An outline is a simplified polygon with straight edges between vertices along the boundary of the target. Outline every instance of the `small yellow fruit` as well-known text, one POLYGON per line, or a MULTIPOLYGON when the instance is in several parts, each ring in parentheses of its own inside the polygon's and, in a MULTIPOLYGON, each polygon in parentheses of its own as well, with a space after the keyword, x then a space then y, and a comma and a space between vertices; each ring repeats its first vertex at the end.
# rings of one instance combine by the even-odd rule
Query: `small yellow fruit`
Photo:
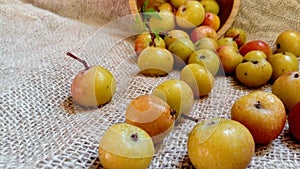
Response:
POLYGON ((160 17, 154 16, 153 16, 150 18, 149 25, 152 31, 157 32, 167 32, 174 29, 175 27, 175 17, 173 13, 167 10, 162 10, 156 14, 160 17))
POLYGON ((108 103, 112 98, 115 93, 116 89, 116 83, 115 79, 113 75, 110 71, 103 67, 99 66, 93 66, 89 67, 85 61, 81 59, 69 52, 68 51, 67 55, 80 62, 85 66, 85 69, 79 72, 73 80, 71 86, 71 94, 75 102, 82 106, 91 107, 95 107, 108 103))
POLYGON ((286 120, 286 113, 285 108, 283 104, 280 99, 273 94, 268 92, 256 91, 241 97, 233 104, 231 111, 231 119, 238 121, 248 128, 257 144, 267 144, 274 140, 281 134, 285 124, 286 120))
POLYGON ((110 127, 103 135, 99 145, 98 152, 99 157, 100 161, 104 168, 109 169, 145 169, 149 166, 154 155, 154 145, 151 138, 145 131, 138 127, 124 123, 116 124, 110 127))
POLYGON ((204 21, 205 15, 205 11, 203 5, 199 2, 195 0, 191 0, 193 1, 186 1, 185 4, 181 5, 178 9, 176 13, 176 22, 178 26, 182 28, 187 29, 193 28, 198 26, 204 21))
POLYGON ((180 118, 181 116, 179 115, 184 114, 188 114, 191 110, 193 106, 194 101, 194 97, 193 92, 189 85, 185 82, 181 80, 177 79, 171 79, 166 81, 165 81, 157 86, 155 88, 153 91, 153 95, 157 96, 168 103, 170 107, 176 111, 176 118, 180 118))
POLYGON ((278 36, 276 40, 276 51, 279 52, 289 52, 294 53, 298 58, 300 55, 300 32, 299 32, 295 30, 286 30, 282 32, 278 35, 278 36))
POLYGON ((134 125, 139 127, 143 129, 151 136, 154 143, 158 143, 163 140, 164 137, 169 134, 169 133, 173 128, 175 120, 175 113, 165 101, 154 95, 150 94, 145 94, 147 95, 142 95, 132 100, 126 109, 125 119, 126 123, 134 125))
POLYGON ((277 78, 277 79, 272 86, 272 93, 274 94, 281 99, 285 106, 287 110, 289 110, 293 107, 299 102, 300 102, 300 71, 292 71, 294 72, 289 72, 284 74, 277 78))
POLYGON ((142 51, 138 57, 137 63, 139 68, 144 75, 153 76, 162 76, 166 75, 172 71, 173 70, 173 66, 174 60, 172 53, 167 50, 168 49, 163 48, 148 46, 150 47, 147 47, 142 51))
POLYGON ((194 95, 194 97, 198 98, 209 94, 213 88, 214 84, 214 77, 210 71, 207 68, 196 63, 192 63, 185 66, 182 70, 180 75, 180 79, 184 81, 188 84, 189 84, 193 91, 194 95))
POLYGON ((203 122, 198 123, 192 130, 189 135, 187 144, 188 148, 188 155, 191 161, 195 168, 200 169, 238 169, 247 168, 254 154, 255 144, 252 136, 248 129, 240 123, 234 120, 214 118, 203 122))
POLYGON ((175 29, 173 30, 172 30, 166 33, 165 38, 164 36, 164 41, 167 47, 177 40, 180 39, 184 38, 189 39, 190 39, 189 35, 184 31, 183 30, 175 29))

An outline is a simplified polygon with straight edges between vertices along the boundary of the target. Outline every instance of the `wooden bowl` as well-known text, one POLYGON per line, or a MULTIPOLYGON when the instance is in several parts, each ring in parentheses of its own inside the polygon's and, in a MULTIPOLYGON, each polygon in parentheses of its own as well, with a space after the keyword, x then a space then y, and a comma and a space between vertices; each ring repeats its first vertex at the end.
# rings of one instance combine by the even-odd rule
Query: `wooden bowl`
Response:
MULTIPOLYGON (((218 3, 220 8, 219 15, 221 23, 219 30, 217 31, 218 37, 219 38, 230 28, 236 17, 238 13, 240 5, 240 0, 216 0, 218 3)), ((137 14, 139 13, 139 9, 142 7, 144 0, 129 0, 130 9, 132 14, 137 14)))

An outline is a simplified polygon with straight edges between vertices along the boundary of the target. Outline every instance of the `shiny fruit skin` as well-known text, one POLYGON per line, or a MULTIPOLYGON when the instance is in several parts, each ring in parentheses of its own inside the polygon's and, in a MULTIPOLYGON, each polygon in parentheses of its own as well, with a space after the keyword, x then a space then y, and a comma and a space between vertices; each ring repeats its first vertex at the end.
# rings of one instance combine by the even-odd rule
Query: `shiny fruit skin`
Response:
POLYGON ((299 70, 299 66, 297 58, 293 53, 289 52, 284 52, 282 53, 277 53, 272 56, 269 61, 272 66, 273 70, 272 79, 274 81, 283 74, 288 73, 286 72, 291 72, 299 70))
POLYGON ((119 123, 121 124, 116 124, 110 127, 104 134, 101 139, 98 149, 98 153, 100 161, 104 168, 109 169, 146 169, 150 164, 154 155, 154 145, 151 138, 145 131, 138 127, 129 124, 123 123, 119 123))
POLYGON ((205 11, 202 4, 199 2, 195 0, 190 0, 192 1, 186 1, 186 3, 185 4, 180 6, 177 11, 176 14, 176 22, 178 26, 184 29, 190 29, 199 26, 203 21, 205 17, 205 11))
POLYGON ((262 51, 260 50, 253 50, 249 52, 245 55, 244 54, 244 58, 243 56, 244 60, 249 61, 264 60, 268 59, 267 58, 266 54, 262 51))
POLYGON ((176 8, 176 9, 185 4, 187 0, 170 0, 171 5, 175 8, 176 8))
POLYGON ((299 124, 300 118, 300 102, 298 103, 292 108, 291 109, 288 115, 289 132, 293 135, 296 140, 300 141, 300 122, 299 124))
POLYGON ((162 76, 166 75, 172 71, 174 62, 173 56, 167 49, 155 47, 146 47, 140 54, 137 61, 138 66, 141 71, 142 74, 152 76, 162 76))
POLYGON ((219 46, 220 47, 226 45, 230 45, 236 48, 237 50, 238 48, 238 46, 235 40, 231 37, 222 37, 218 39, 217 42, 219 46))
POLYGON ((178 58, 185 62, 187 62, 187 61, 189 57, 192 53, 194 50, 194 45, 192 41, 190 39, 186 38, 180 38, 182 39, 177 39, 176 41, 172 43, 168 46, 168 50, 174 55, 174 57, 178 58))
POLYGON ((209 26, 203 25, 204 26, 200 26, 192 30, 192 32, 190 34, 190 38, 194 43, 201 39, 202 38, 207 37, 211 38, 215 40, 217 40, 217 33, 213 28, 209 26))
POLYGON ((236 100, 231 109, 231 119, 238 121, 247 127, 251 133, 254 139, 256 144, 267 144, 277 138, 281 133, 284 127, 286 120, 286 113, 285 108, 282 102, 278 97, 271 93, 260 91, 256 91, 243 96, 236 100))
POLYGON ((244 58, 243 62, 238 65, 235 70, 235 74, 238 81, 248 87, 258 87, 262 85, 267 83, 270 79, 272 75, 272 71, 273 72, 271 64, 265 59, 245 60, 244 58))
POLYGON ((209 49, 199 49, 191 54, 188 61, 188 64, 195 63, 199 64, 206 67, 212 74, 214 76, 218 73, 220 66, 220 61, 219 57, 216 52, 213 51, 209 49))
POLYGON ((116 81, 113 75, 110 71, 103 67, 99 66, 93 66, 89 68, 90 69, 80 71, 73 80, 71 86, 71 94, 75 102, 79 104, 80 105, 88 107, 95 107, 108 103, 112 98, 115 93, 116 89, 116 81))
POLYGON ((216 40, 208 37, 203 37, 205 38, 202 38, 196 42, 194 43, 195 49, 195 50, 204 49, 209 49, 215 51, 219 48, 219 46, 216 40))
POLYGON ((211 73, 207 68, 196 63, 192 63, 185 66, 182 70, 180 74, 180 79, 184 81, 192 88, 194 95, 195 98, 197 98, 208 95, 212 90, 214 85, 214 77, 211 73))
POLYGON ((270 58, 272 55, 272 50, 269 44, 261 40, 255 40, 247 42, 239 48, 240 53, 244 56, 245 55, 249 52, 253 50, 260 50, 264 52, 267 56, 267 58, 270 58))
POLYGON ((127 107, 125 117, 126 123, 134 125, 139 127, 143 129, 151 136, 154 143, 158 143, 163 140, 163 139, 173 128, 175 120, 175 113, 165 101, 154 95, 150 94, 145 94, 147 95, 143 95, 136 97, 138 98, 133 99, 127 107))
POLYGON ((233 38, 236 43, 237 43, 238 47, 240 47, 244 44, 245 44, 247 40, 247 36, 246 31, 241 28, 230 28, 225 32, 224 37, 229 37, 233 38))
POLYGON ((221 64, 223 68, 225 73, 230 74, 234 73, 236 66, 243 62, 243 57, 235 47, 230 45, 223 45, 225 46, 221 46, 217 51, 218 54, 221 62, 221 64))
POLYGON ((162 4, 158 7, 159 11, 166 10, 170 12, 174 12, 172 11, 174 10, 172 5, 170 3, 166 2, 162 4))
POLYGON ((151 31, 156 32, 160 32, 164 33, 174 29, 175 27, 175 15, 171 12, 167 10, 162 10, 158 12, 157 11, 157 16, 158 14, 159 18, 156 16, 152 16, 149 21, 149 25, 151 29, 151 31))
POLYGON ((219 13, 220 8, 218 3, 217 2, 217 1, 206 0, 202 0, 200 1, 203 6, 205 10, 205 12, 210 12, 215 14, 218 15, 219 13))
POLYGON ((278 36, 275 43, 276 43, 276 52, 289 52, 294 53, 298 58, 300 55, 300 32, 299 32, 295 30, 286 30, 282 32, 281 32, 278 36))
POLYGON ((166 33, 165 37, 164 35, 164 40, 167 47, 174 42, 179 39, 183 39, 184 38, 189 39, 189 36, 185 31, 177 29, 173 29, 175 30, 172 30, 166 33))
POLYGON ((155 88, 152 93, 153 95, 157 96, 163 100, 167 102, 171 109, 174 109, 176 112, 176 119, 180 118, 181 116, 179 115, 184 114, 188 114, 192 109, 194 101, 194 97, 193 92, 189 85, 185 82, 181 80, 177 79, 170 79, 161 83, 157 86, 155 88))
POLYGON ((205 18, 203 22, 201 23, 202 27, 204 25, 212 27, 216 32, 220 27, 220 18, 219 16, 215 14, 210 12, 206 12, 205 14, 205 18))
POLYGON ((227 169, 238 169, 247 168, 253 157, 254 156, 255 144, 252 136, 248 129, 238 122, 233 120, 228 119, 224 119, 214 118, 199 123, 193 128, 188 137, 188 154, 191 161, 195 168, 208 169, 220 169, 218 168, 227 169))
POLYGON ((295 71, 293 72, 289 72, 284 74, 277 78, 277 80, 273 83, 272 88, 272 93, 274 94, 281 99, 285 106, 287 110, 289 110, 293 107, 299 102, 300 102, 300 71, 295 71))
POLYGON ((155 47, 166 48, 166 45, 164 40, 160 37, 156 37, 154 40, 154 43, 156 44, 153 44, 151 36, 149 32, 143 32, 143 33, 138 35, 135 41, 135 43, 134 45, 136 53, 139 55, 141 51, 145 49, 147 47, 156 45, 155 46, 155 47))

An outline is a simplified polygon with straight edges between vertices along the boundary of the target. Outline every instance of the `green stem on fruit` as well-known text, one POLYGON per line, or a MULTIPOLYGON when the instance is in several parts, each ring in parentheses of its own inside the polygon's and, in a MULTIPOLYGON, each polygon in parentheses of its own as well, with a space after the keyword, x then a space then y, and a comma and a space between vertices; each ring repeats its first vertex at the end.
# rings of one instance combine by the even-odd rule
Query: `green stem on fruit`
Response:
POLYGON ((151 38, 152 42, 152 44, 155 48, 156 46, 155 40, 158 36, 158 33, 155 33, 151 28, 149 24, 149 21, 151 17, 155 17, 161 19, 159 15, 156 14, 157 10, 158 12, 158 8, 156 9, 152 8, 148 8, 149 0, 145 0, 141 11, 142 13, 143 20, 145 27, 150 33, 151 38))
POLYGON ((89 67, 86 61, 79 58, 73 54, 69 52, 67 52, 67 55, 78 61, 83 64, 86 70, 90 68, 89 67))
POLYGON ((149 24, 149 19, 147 19, 146 21, 145 19, 146 27, 149 31, 149 33, 151 37, 152 44, 155 48, 156 46, 155 40, 156 36, 155 34, 151 29, 151 28, 149 24))

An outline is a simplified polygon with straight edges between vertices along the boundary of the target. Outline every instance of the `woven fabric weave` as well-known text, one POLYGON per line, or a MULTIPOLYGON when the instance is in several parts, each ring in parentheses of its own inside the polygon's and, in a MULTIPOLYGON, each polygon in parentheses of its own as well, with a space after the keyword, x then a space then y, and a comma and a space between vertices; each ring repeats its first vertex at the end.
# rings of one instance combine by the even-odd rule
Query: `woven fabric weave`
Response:
MULTIPOLYGON (((130 13, 128 0, 98 0, 76 1, 66 0, 62 1, 44 0, 0 0, 0 92, 0 168, 103 168, 98 158, 98 148, 101 137, 108 127, 114 124, 124 122, 124 115, 126 107, 132 99, 143 94, 150 93, 156 85, 168 79, 180 77, 178 71, 171 72, 168 76, 158 78, 141 76, 138 72, 133 44, 134 40, 133 33, 130 29, 130 22, 126 22, 126 16, 130 13), (100 108, 94 109, 85 109, 73 104, 70 92, 70 87, 72 80, 79 70, 83 69, 82 65, 66 56, 67 50, 83 58, 91 65, 98 64, 107 68, 113 73, 117 81, 117 91, 110 103, 100 108)), ((300 23, 299 18, 300 0, 242 0, 238 15, 232 26, 243 28, 248 34, 248 40, 261 39, 273 45, 279 32, 288 29, 294 29, 300 31, 300 23)), ((270 84, 257 89, 249 89, 238 83, 234 78, 227 76, 216 77, 214 89, 209 96, 196 101, 190 115, 203 120, 215 117, 230 118, 230 110, 232 105, 239 97, 255 90, 270 91, 270 84)), ((256 147, 255 155, 248 168, 300 168, 300 146, 290 137, 287 123, 284 130, 280 136, 268 145, 256 147)), ((175 126, 174 130, 168 135, 157 149, 156 154, 149 168, 193 168, 187 154, 187 136, 195 124, 191 121, 186 121, 175 126)))

